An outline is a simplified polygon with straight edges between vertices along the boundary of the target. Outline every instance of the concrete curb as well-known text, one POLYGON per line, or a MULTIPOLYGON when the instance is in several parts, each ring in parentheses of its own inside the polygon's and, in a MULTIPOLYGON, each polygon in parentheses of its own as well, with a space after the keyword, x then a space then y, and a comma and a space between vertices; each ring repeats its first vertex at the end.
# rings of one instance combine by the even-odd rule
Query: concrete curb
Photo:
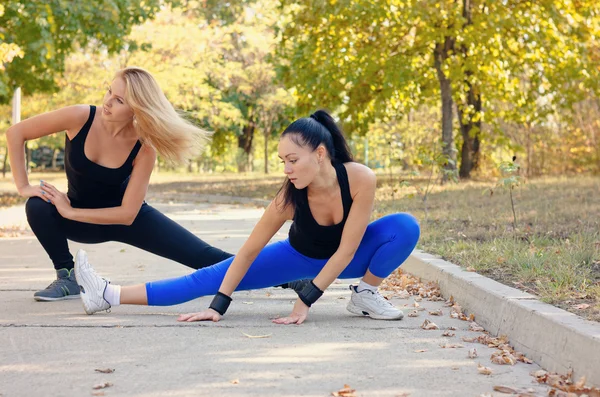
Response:
POLYGON ((442 292, 447 297, 451 296, 469 313, 475 313, 476 321, 494 336, 507 335, 512 346, 549 371, 563 373, 572 368, 575 381, 585 375, 589 385, 600 386, 600 324, 585 320, 576 315, 542 302, 532 295, 507 286, 473 272, 469 272, 456 265, 420 251, 415 251, 403 265, 402 269, 427 281, 437 281, 442 292))

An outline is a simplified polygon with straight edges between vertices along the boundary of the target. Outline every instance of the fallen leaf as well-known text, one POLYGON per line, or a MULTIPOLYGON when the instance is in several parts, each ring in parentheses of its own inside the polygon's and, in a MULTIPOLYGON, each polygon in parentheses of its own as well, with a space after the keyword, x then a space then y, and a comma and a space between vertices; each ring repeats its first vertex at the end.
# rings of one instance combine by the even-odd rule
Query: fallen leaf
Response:
POLYGON ((466 271, 470 272, 474 272, 477 270, 474 268, 469 266, 469 267, 466 268, 466 271))
POLYGON ((436 330, 440 328, 434 323, 427 319, 426 319, 422 325, 421 326, 422 329, 429 330, 436 330))
POLYGON ((239 379, 233 379, 235 380, 231 380, 230 383, 235 384, 239 384, 239 379))
POLYGON ((337 397, 355 397, 355 389, 352 389, 349 385, 345 384, 343 388, 336 392, 332 392, 332 396, 337 397))
POLYGON ((452 332, 448 330, 446 331, 442 334, 442 336, 447 337, 454 337, 455 335, 456 334, 452 332))
POLYGON ((409 292, 404 289, 405 290, 400 291, 398 294, 399 299, 409 299, 411 295, 410 294, 409 292))
POLYGON ((510 351, 506 350, 498 350, 493 353, 491 357, 491 361, 496 364, 505 365, 515 365, 517 361, 517 359, 512 355, 510 351))
POLYGON ((250 335, 242 332, 242 334, 248 338, 253 339, 264 338, 268 338, 272 336, 272 334, 260 335, 250 335))
POLYGON ((428 313, 431 315, 439 316, 443 315, 443 313, 441 309, 433 311, 431 311, 428 313))
POLYGON ((574 306, 574 309, 579 310, 584 310, 590 307, 590 305, 588 304, 581 304, 574 306))
POLYGON ((91 393, 93 397, 94 396, 104 396, 105 394, 105 392, 103 391, 95 391, 91 393))
POLYGON ((469 331, 478 332, 482 332, 486 330, 473 321, 473 322, 470 323, 469 327, 469 331))
POLYGON ((451 326, 446 329, 448 330, 457 330, 457 328, 453 326, 451 326))
POLYGON ((417 317, 419 316, 419 312, 416 310, 411 311, 408 315, 408 317, 417 317))
POLYGON ((113 384, 109 382, 105 382, 103 383, 92 386, 94 387, 91 388, 95 390, 107 388, 112 386, 113 384))
POLYGON ((415 296, 414 300, 417 302, 421 302, 422 301, 422 297, 420 296, 415 296))
POLYGON ((415 301, 413 304, 413 305, 415 308, 419 308, 420 307, 419 303, 415 301))
POLYGON ((114 369, 107 368, 105 369, 95 369, 96 372, 103 373, 107 374, 112 373, 116 370, 114 369))
POLYGON ((494 385, 493 390, 501 393, 510 394, 516 394, 517 392, 517 390, 504 386, 495 386, 494 385))
POLYGON ((478 364, 478 368, 477 368, 479 373, 482 374, 487 375, 491 375, 493 371, 492 370, 491 368, 483 366, 479 363, 478 364))
POLYGON ((249 305, 254 304, 254 302, 246 301, 244 301, 241 303, 249 305))
POLYGON ((417 349, 419 350, 414 350, 415 353, 421 353, 429 351, 426 349, 417 349))
POLYGON ((474 348, 470 348, 468 352, 468 358, 473 359, 479 356, 476 349, 474 348))
POLYGON ((468 321, 474 322, 475 321, 475 317, 474 313, 471 313, 468 318, 468 321))

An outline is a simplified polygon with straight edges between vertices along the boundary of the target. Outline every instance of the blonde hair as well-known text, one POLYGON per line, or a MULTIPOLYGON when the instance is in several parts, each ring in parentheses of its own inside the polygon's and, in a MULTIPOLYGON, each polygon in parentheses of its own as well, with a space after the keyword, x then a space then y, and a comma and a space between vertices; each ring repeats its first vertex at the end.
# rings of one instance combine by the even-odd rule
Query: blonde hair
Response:
POLYGON ((181 163, 190 158, 207 142, 210 137, 211 133, 195 126, 180 115, 168 100, 152 75, 147 71, 138 67, 127 67, 117 72, 115 77, 123 78, 126 84, 125 99, 132 109, 135 116, 134 127, 142 142, 151 146, 164 158, 171 163, 181 163))

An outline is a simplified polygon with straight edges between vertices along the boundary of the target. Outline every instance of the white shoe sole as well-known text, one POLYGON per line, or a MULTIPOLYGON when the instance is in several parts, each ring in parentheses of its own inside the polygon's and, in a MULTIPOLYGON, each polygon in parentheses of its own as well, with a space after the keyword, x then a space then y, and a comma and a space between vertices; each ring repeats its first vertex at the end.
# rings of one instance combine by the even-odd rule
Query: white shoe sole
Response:
POLYGON ((401 320, 405 315, 401 312, 396 316, 389 316, 379 315, 375 313, 371 313, 362 309, 350 301, 347 306, 347 310, 352 313, 358 315, 363 316, 367 316, 373 319, 380 320, 401 320))
POLYGON ((57 298, 34 296, 34 300, 36 301, 43 302, 47 301, 47 302, 64 300, 68 300, 79 299, 80 295, 78 294, 76 295, 68 295, 63 297, 57 298))

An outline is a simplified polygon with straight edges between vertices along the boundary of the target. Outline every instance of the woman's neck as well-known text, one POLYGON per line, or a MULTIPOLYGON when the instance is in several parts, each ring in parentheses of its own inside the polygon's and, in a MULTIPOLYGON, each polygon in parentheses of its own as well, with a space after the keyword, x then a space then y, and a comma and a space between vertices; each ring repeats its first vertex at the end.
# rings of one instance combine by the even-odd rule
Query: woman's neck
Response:
POLYGON ((335 168, 328 159, 321 167, 319 172, 315 178, 308 186, 310 192, 319 194, 333 191, 338 188, 337 173, 335 168))
POLYGON ((133 130, 133 125, 131 121, 121 122, 112 122, 108 121, 101 116, 101 125, 103 130, 112 137, 115 138, 118 136, 125 137, 129 136, 133 130))

